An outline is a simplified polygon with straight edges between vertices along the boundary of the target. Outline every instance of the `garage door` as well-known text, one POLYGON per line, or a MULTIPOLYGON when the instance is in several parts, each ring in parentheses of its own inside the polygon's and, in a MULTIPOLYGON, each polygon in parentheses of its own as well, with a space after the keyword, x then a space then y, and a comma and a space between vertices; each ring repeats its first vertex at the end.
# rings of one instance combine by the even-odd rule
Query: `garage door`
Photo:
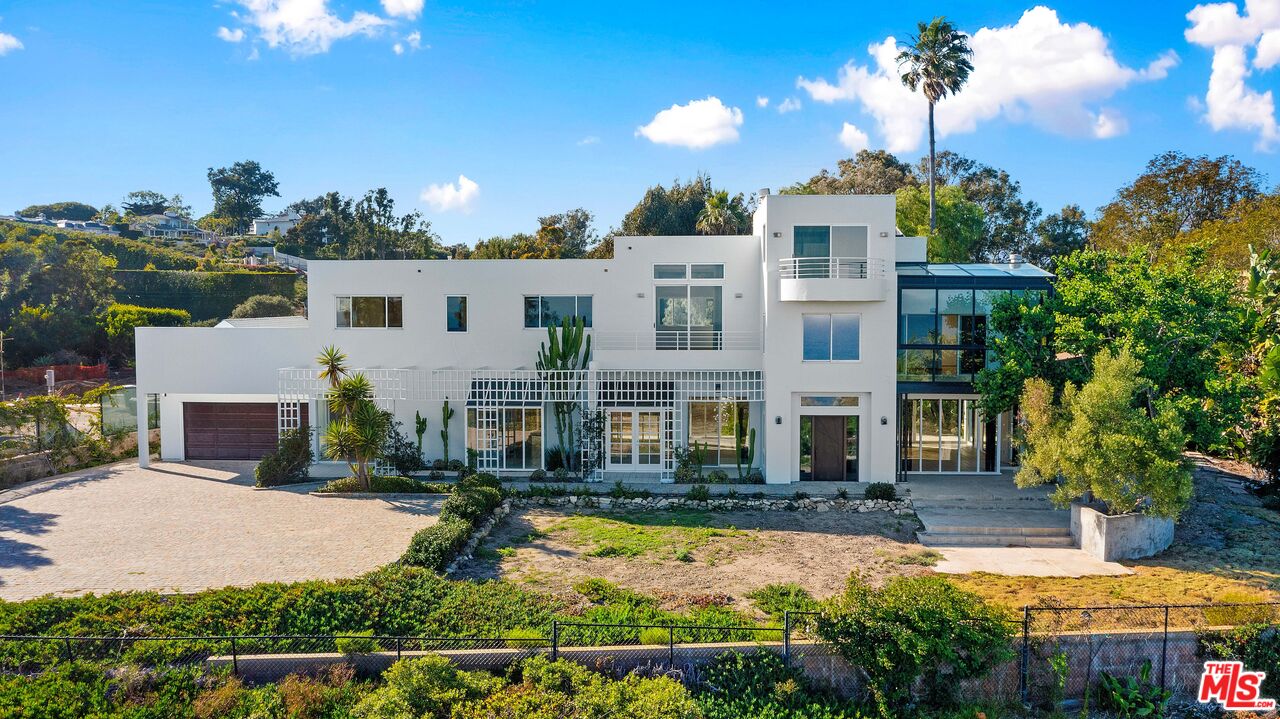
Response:
MULTIPOLYGON (((183 406, 185 441, 185 457, 189 460, 213 459, 232 460, 257 460, 277 446, 277 403, 224 403, 186 402, 183 406)), ((306 405, 301 407, 303 424, 307 422, 306 405)))

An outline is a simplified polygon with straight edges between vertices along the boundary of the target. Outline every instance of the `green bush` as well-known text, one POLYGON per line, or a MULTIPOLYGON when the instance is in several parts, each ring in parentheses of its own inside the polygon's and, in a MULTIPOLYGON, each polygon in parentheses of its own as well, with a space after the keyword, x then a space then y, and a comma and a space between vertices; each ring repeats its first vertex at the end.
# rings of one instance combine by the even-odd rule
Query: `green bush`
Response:
POLYGON ((382 450, 382 461, 394 468, 397 473, 405 476, 424 470, 427 466, 419 451, 416 439, 410 437, 402 430, 403 426, 401 422, 393 419, 382 450))
POLYGON ((866 500, 872 500, 895 501, 897 498, 895 485, 891 483, 881 482, 873 482, 866 487, 863 498, 866 500))
POLYGON ((447 659, 438 655, 429 655, 418 659, 406 659, 395 662, 382 676, 383 685, 365 697, 354 709, 354 716, 369 719, 400 719, 406 717, 430 717, 434 719, 448 719, 457 705, 467 701, 483 698, 501 688, 506 682, 487 673, 460 671, 447 659))
POLYGON ((1100 673, 1097 691, 1097 707, 1121 719, 1135 719, 1141 717, 1163 717, 1172 693, 1151 682, 1152 663, 1147 659, 1141 667, 1138 677, 1117 677, 1105 671, 1100 673))
POLYGON ((916 701, 912 688, 919 684, 922 702, 936 706, 948 704, 957 681, 977 677, 1012 657, 1012 622, 1004 610, 986 604, 978 595, 960 589, 939 576, 893 577, 878 591, 856 576, 851 578, 845 592, 823 603, 816 624, 817 636, 834 647, 846 661, 867 673, 869 690, 880 712, 888 716, 916 701))
POLYGON ((685 494, 685 499, 692 501, 708 501, 711 497, 711 493, 709 487, 704 484, 694 484, 685 494))
POLYGON ((441 521, 453 517, 473 525, 492 512, 501 502, 501 493, 496 489, 481 486, 462 489, 454 492, 442 505, 440 513, 441 521))
POLYGON ((177 327, 188 326, 191 322, 191 314, 185 310, 156 307, 144 307, 135 305, 115 303, 107 307, 100 320, 107 339, 109 349, 114 356, 128 358, 134 357, 135 337, 135 328, 140 327, 177 327))
POLYGON ((1261 623, 1237 627, 1228 631, 1205 632, 1197 635, 1198 655, 1201 660, 1230 660, 1241 661, 1249 670, 1266 672, 1266 677, 1261 686, 1261 696, 1274 697, 1280 696, 1280 631, 1275 626, 1261 623))
MULTIPOLYGON (((368 491, 375 493, 423 493, 448 494, 453 491, 454 485, 446 483, 422 482, 409 477, 380 475, 373 475, 370 479, 370 487, 368 491)), ((360 487, 358 479, 354 477, 346 477, 329 481, 317 491, 323 493, 354 493, 366 491, 360 487)))
POLYGON ((706 482, 710 484, 727 484, 730 480, 729 475, 724 470, 716 468, 718 469, 712 469, 707 475, 706 482))
POLYGON ((255 468, 256 487, 270 487, 309 481, 309 467, 314 461, 312 449, 310 428, 306 426, 285 430, 279 437, 277 449, 265 455, 255 468))
POLYGON ((277 295, 261 294, 251 296, 235 307, 230 316, 236 318, 285 317, 297 314, 293 300, 288 297, 277 295))
POLYGON ((773 652, 760 651, 751 653, 727 652, 717 657, 704 668, 696 697, 706 719, 863 719, 864 715, 854 705, 814 689, 800 670, 787 668, 780 657, 773 652))
POLYGON ((347 655, 368 654, 380 651, 380 644, 373 638, 374 634, 373 630, 362 630, 364 631, 346 632, 344 636, 335 637, 335 646, 338 652, 347 655))
POLYGON ((485 472, 470 475, 460 480, 456 485, 461 489, 468 489, 478 487, 485 487, 500 490, 502 485, 501 480, 494 474, 485 472))
POLYGON ((298 276, 291 272, 199 272, 156 270, 116 270, 112 275, 119 286, 115 294, 118 302, 149 307, 169 307, 187 310, 195 321, 227 317, 243 302, 252 296, 266 294, 293 297, 298 276))
POLYGON ((540 468, 532 471, 528 478, 528 482, 544 482, 547 478, 547 472, 540 468))
POLYGON ((409 566, 424 567, 438 572, 444 570, 466 544, 473 530, 471 522, 461 519, 450 517, 446 518, 443 513, 436 524, 417 531, 411 539, 409 547, 400 559, 401 563, 409 566))
POLYGON ((771 583, 747 593, 746 597, 751 600, 756 608, 768 615, 775 621, 782 621, 785 612, 814 611, 818 609, 818 603, 806 589, 796 583, 771 583))
POLYGON ((621 717, 632 719, 701 719, 698 707, 686 688, 668 677, 646 678, 630 675, 620 680, 613 680, 568 661, 552 662, 541 656, 528 659, 517 668, 519 683, 494 693, 482 700, 455 708, 453 719, 490 719, 497 717, 512 719, 585 719, 621 717))
POLYGON ((640 629, 638 636, 638 641, 640 645, 668 645, 671 638, 671 630, 660 627, 649 627, 640 629))

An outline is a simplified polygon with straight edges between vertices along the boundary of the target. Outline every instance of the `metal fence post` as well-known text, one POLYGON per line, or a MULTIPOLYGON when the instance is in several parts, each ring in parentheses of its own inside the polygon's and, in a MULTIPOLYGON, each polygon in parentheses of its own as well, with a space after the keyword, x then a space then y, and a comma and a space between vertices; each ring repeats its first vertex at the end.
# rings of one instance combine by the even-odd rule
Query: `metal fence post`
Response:
POLYGON ((1020 694, 1024 705, 1029 702, 1029 668, 1030 650, 1029 639, 1031 611, 1029 606, 1024 606, 1024 613, 1022 625, 1022 643, 1020 663, 1020 694))
POLYGON ((1165 604, 1164 611, 1164 619, 1162 643, 1161 663, 1160 668, 1160 686, 1163 691, 1166 687, 1166 675, 1167 655, 1169 635, 1169 606, 1165 604))
POLYGON ((791 649, 790 645, 791 625, 790 610, 784 610, 783 647, 783 658, 785 667, 791 668, 791 649))
POLYGON ((401 659, 402 651, 402 637, 398 636, 396 638, 396 655, 398 660, 401 659))
POLYGON ((559 624, 557 620, 553 620, 552 626, 551 649, 551 661, 558 661, 559 628, 559 624))
POLYGON ((69 637, 63 637, 66 659, 69 663, 73 658, 72 643, 69 637))
POLYGON ((674 659, 674 625, 668 626, 669 632, 669 668, 674 669, 675 664, 674 659))
POLYGON ((236 640, 233 635, 231 638, 231 647, 233 663, 233 675, 238 675, 238 658, 236 640))

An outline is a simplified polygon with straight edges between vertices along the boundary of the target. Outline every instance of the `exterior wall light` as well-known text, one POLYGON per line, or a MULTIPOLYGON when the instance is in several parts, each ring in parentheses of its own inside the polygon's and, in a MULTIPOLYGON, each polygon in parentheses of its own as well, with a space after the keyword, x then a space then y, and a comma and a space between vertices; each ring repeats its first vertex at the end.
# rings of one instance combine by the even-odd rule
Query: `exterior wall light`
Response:
POLYGON ((775 419, 775 424, 777 425, 781 425, 782 423, 782 417, 780 416, 776 416, 775 419))
POLYGON ((888 420, 887 416, 882 416, 880 419, 880 424, 882 425, 886 425, 888 424, 888 420))

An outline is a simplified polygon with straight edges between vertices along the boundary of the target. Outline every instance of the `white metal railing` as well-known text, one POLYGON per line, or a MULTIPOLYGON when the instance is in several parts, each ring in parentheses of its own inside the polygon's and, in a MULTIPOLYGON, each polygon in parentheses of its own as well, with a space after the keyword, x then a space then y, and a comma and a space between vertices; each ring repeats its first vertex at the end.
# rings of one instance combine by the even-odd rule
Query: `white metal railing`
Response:
POLYGON ((689 328, 676 330, 672 329, 648 330, 629 332, 594 332, 592 341, 594 349, 606 351, 689 350, 761 350, 761 337, 759 332, 741 331, 719 331, 707 329, 689 328))
POLYGON ((833 257, 806 257, 804 258, 784 258, 780 260, 779 268, 782 279, 878 279, 886 277, 884 260, 879 258, 833 257))

